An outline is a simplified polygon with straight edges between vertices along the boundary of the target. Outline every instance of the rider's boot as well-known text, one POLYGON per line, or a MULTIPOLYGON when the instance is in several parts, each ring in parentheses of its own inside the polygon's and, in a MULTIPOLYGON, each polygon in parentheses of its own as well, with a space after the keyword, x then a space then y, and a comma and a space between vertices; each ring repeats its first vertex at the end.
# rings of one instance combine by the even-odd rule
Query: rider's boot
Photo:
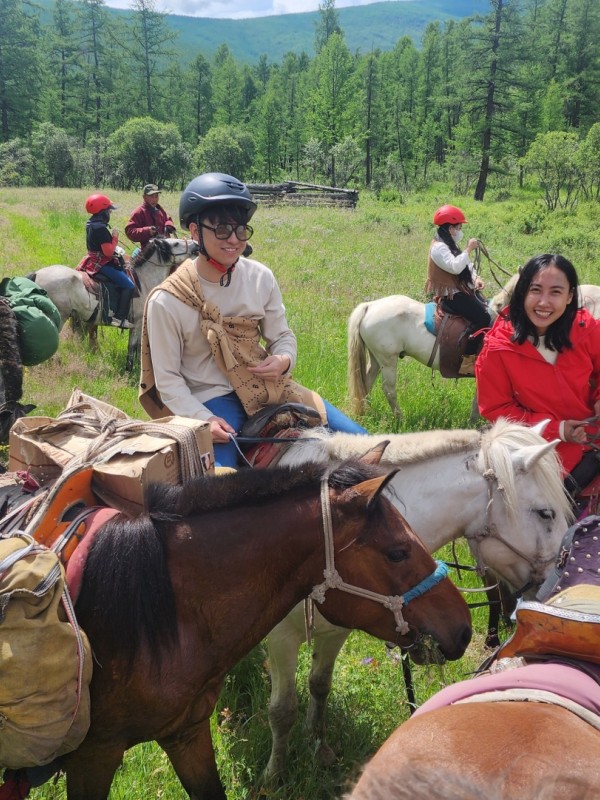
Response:
POLYGON ((130 329, 134 326, 128 320, 130 304, 134 293, 134 289, 121 289, 117 308, 111 323, 112 326, 117 327, 130 329))
POLYGON ((468 376, 475 376, 475 366, 477 355, 464 355, 459 369, 458 371, 459 375, 468 376))

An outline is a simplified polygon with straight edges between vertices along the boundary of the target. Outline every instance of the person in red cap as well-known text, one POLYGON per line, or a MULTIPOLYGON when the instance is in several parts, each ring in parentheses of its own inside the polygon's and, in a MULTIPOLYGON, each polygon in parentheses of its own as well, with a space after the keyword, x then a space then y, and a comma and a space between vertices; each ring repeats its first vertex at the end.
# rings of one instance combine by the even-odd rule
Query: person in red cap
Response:
POLYGON ((168 237, 176 232, 176 228, 171 218, 165 210, 159 203, 161 189, 155 184, 146 184, 143 189, 143 203, 132 212, 125 228, 125 233, 130 240, 139 244, 140 249, 144 248, 153 237, 168 237))
POLYGON ((111 282, 116 287, 117 293, 116 303, 117 307, 112 315, 111 326, 130 329, 134 326, 127 320, 135 286, 124 270, 124 262, 117 249, 118 241, 118 229, 109 227, 111 212, 117 208, 107 195, 95 193, 86 198, 85 209, 91 215, 86 225, 86 239, 87 253, 76 269, 92 275, 99 273, 111 282))
MULTIPOLYGON (((443 299, 443 309, 449 313, 464 317, 469 323, 467 334, 489 328, 492 321, 485 301, 480 293, 484 286, 483 281, 476 274, 470 259, 471 252, 479 247, 479 241, 475 238, 468 239, 464 252, 460 249, 459 244, 463 236, 462 225, 468 223, 461 208, 451 205, 443 205, 434 213, 433 222, 438 228, 429 250, 427 278, 425 291, 443 299)), ((480 342, 480 337, 472 338, 468 336, 465 352, 459 373, 463 375, 474 375, 476 355, 480 342)))

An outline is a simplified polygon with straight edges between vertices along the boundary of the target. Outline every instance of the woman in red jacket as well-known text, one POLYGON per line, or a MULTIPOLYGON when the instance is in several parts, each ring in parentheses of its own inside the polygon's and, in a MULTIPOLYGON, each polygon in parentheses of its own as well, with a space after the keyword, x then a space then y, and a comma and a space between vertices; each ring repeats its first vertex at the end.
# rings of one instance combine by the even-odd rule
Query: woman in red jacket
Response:
POLYGON ((543 254, 532 258, 523 268, 508 307, 502 312, 487 336, 476 366, 477 389, 480 412, 490 422, 502 417, 530 426, 549 419, 543 435, 548 440, 560 439, 557 449, 566 476, 565 485, 574 498, 600 471, 597 451, 589 447, 589 419, 600 415, 600 324, 584 309, 578 309, 578 276, 571 262, 559 255, 543 254))

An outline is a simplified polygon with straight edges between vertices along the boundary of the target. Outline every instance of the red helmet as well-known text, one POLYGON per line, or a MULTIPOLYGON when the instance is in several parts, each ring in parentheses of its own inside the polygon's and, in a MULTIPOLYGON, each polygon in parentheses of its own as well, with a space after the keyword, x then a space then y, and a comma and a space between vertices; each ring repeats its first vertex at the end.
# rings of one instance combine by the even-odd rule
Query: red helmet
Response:
POLYGON ((87 199, 85 205, 86 211, 91 214, 96 214, 104 210, 114 210, 117 208, 107 196, 102 194, 92 194, 87 199))
POLYGON ((434 224, 438 227, 446 223, 454 225, 463 223, 467 223, 467 221, 462 210, 456 206, 450 205, 442 205, 435 213, 433 219, 434 224))

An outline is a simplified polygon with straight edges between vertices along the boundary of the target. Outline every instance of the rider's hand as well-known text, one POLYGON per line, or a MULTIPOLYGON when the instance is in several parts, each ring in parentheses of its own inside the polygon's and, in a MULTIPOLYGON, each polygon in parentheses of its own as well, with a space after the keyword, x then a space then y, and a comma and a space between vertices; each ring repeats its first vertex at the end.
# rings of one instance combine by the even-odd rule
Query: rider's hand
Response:
POLYGON ((119 231, 116 227, 113 227, 111 233, 112 237, 118 239, 119 231))
POLYGON ((253 367, 248 367, 248 371, 260 377, 271 380, 275 380, 279 378, 288 371, 291 365, 291 360, 289 356, 283 355, 271 355, 259 364, 253 367))
POLYGON ((165 231, 168 236, 172 235, 176 233, 176 228, 171 226, 166 226, 165 231))
POLYGON ((470 238, 465 248, 465 251, 469 254, 474 250, 478 249, 479 245, 479 241, 475 238, 470 238))
POLYGON ((587 443, 587 433, 585 429, 586 421, 569 420, 565 420, 564 423, 563 433, 565 442, 574 443, 583 445, 587 443))
POLYGON ((150 226, 149 228, 149 232, 152 237, 155 237, 157 234, 157 228, 154 226, 150 226))
POLYGON ((478 291, 482 290, 485 288, 485 284, 483 280, 479 277, 475 277, 475 289, 478 291))
POLYGON ((229 441, 229 434, 235 434, 235 429, 224 419, 216 416, 212 416, 207 420, 210 426, 210 432, 214 442, 225 443, 229 441))

